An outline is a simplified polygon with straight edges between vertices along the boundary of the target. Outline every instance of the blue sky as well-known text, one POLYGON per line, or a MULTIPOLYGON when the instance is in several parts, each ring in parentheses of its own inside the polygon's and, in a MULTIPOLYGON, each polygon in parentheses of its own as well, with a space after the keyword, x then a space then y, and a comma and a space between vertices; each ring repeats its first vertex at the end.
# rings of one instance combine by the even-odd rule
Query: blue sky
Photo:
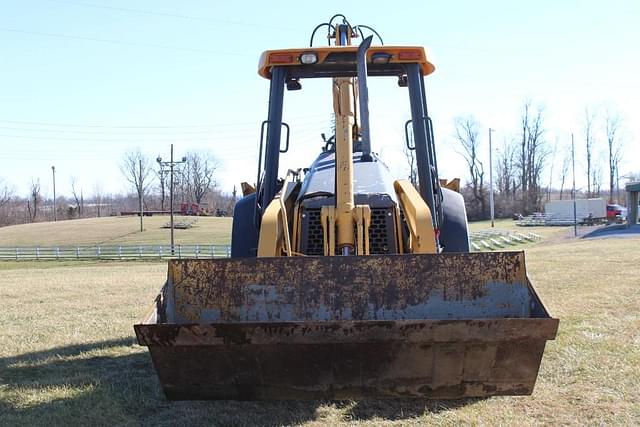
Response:
MULTIPOLYGON (((208 151, 223 163, 216 180, 226 193, 242 180, 254 182, 260 122, 265 119, 269 83, 257 75, 258 55, 266 49, 306 46, 312 29, 335 13, 343 13, 354 23, 373 26, 388 44, 424 45, 437 71, 427 79, 429 109, 434 121, 441 175, 466 177, 461 158, 454 151, 453 118, 471 113, 480 121, 484 152, 488 155, 487 128, 493 127, 496 146, 516 135, 521 106, 528 97, 545 108, 546 137, 552 147, 557 144, 556 164, 565 156, 572 132, 576 134, 578 186, 585 186, 581 124, 586 106, 601 113, 607 108, 618 111, 623 118, 625 155, 620 174, 640 171, 636 149, 640 135, 640 61, 638 54, 640 3, 632 1, 465 2, 461 1, 353 2, 339 9, 334 3, 250 2, 175 1, 23 0, 0 2, 0 146, 3 150, 0 177, 24 194, 31 180, 40 178, 44 194, 51 195, 51 165, 56 165, 58 194, 69 194, 72 176, 88 195, 99 185, 107 192, 127 191, 118 167, 124 152, 138 148, 151 157, 167 156, 172 142, 178 157, 191 150, 208 151)), ((307 166, 322 145, 318 134, 329 131, 330 87, 324 82, 308 82, 300 92, 286 94, 285 120, 292 126, 292 150, 283 159, 283 169, 307 166)), ((391 82, 372 82, 373 144, 398 176, 404 173, 402 127, 406 114, 406 95, 391 82)), ((595 156, 607 175, 601 122, 596 123, 600 145, 595 156)))

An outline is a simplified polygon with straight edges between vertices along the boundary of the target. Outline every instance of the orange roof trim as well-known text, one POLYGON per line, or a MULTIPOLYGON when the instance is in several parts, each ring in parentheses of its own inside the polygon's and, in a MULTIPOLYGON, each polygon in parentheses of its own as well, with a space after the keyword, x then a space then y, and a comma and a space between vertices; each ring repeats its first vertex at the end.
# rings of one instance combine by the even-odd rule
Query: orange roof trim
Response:
MULTIPOLYGON (((258 74, 265 78, 270 79, 271 75, 271 68, 274 66, 301 66, 300 58, 303 53, 315 53, 318 57, 317 64, 323 64, 330 53, 337 52, 357 52, 358 46, 338 46, 336 47, 322 47, 291 49, 271 50, 263 52, 260 58, 259 65, 258 74)), ((385 53, 390 55, 389 63, 419 63, 425 76, 434 72, 435 66, 427 60, 425 48, 417 46, 378 46, 370 48, 367 52, 368 62, 371 62, 371 57, 377 53, 385 53)))

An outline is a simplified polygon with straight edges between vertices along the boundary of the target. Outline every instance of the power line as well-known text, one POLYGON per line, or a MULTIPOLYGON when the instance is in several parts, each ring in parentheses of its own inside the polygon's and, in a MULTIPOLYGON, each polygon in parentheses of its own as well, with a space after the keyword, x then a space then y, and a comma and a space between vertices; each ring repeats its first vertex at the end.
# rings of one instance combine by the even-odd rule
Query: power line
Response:
MULTIPOLYGON (((25 139, 44 140, 76 141, 85 141, 89 142, 93 141, 98 142, 120 142, 133 141, 138 140, 134 137, 116 138, 97 138, 93 137, 89 138, 82 138, 46 136, 22 135, 0 134, 0 137, 5 138, 25 139)), ((154 138, 152 142, 169 142, 184 139, 179 136, 176 136, 172 138, 154 138)), ((205 138, 201 137, 193 138, 187 138, 192 141, 206 141, 214 139, 215 136, 205 138)))
MULTIPOLYGON (((191 146, 198 149, 210 149, 219 152, 246 152, 245 144, 257 144, 259 132, 251 132, 246 134, 214 135, 208 138, 184 138, 180 137, 170 138, 155 138, 151 139, 129 138, 118 139, 104 138, 77 138, 0 134, 0 140, 22 139, 33 140, 34 144, 27 142, 13 149, 10 153, 25 153, 42 154, 47 152, 47 147, 38 145, 50 141, 66 141, 92 143, 105 142, 119 143, 128 145, 135 144, 148 150, 151 144, 156 144, 162 142, 177 142, 184 146, 191 146), (234 144, 220 144, 229 141, 234 144)), ((320 133, 326 128, 321 123, 316 126, 303 126, 292 128, 291 138, 294 144, 301 143, 321 138, 320 133)), ((112 144, 96 146, 74 148, 72 153, 86 153, 91 154, 99 151, 103 153, 111 153, 118 150, 117 146, 112 144)), ((56 145, 54 151, 60 151, 60 145, 56 145)))
MULTIPOLYGON (((258 136, 260 132, 259 124, 250 126, 196 131, 180 131, 174 130, 167 132, 145 132, 111 133, 107 131, 101 132, 77 131, 73 130, 37 129, 6 127, 0 126, 0 130, 11 133, 1 134, 6 137, 27 137, 35 139, 85 140, 90 141, 105 138, 112 140, 153 140, 170 139, 191 140, 195 141, 213 138, 222 138, 250 136, 258 136)), ((302 131, 323 129, 327 129, 332 125, 327 121, 312 121, 302 122, 298 121, 290 122, 291 134, 302 131)))
MULTIPOLYGON (((6 127, 0 126, 0 129, 7 131, 17 131, 22 134, 4 134, 1 136, 10 137, 25 137, 37 139, 84 140, 99 140, 106 137, 110 140, 145 139, 163 140, 157 138, 169 138, 176 139, 197 140, 227 136, 255 135, 259 133, 259 125, 252 126, 221 129, 215 129, 196 131, 183 131, 173 130, 166 132, 138 132, 114 133, 107 131, 97 132, 70 130, 46 129, 37 129, 6 127), (66 137, 63 135, 71 135, 76 137, 66 137)), ((309 123, 303 124, 297 121, 295 126, 307 127, 309 123)))
MULTIPOLYGON (((15 139, 23 139, 43 141, 49 140, 54 141, 103 142, 129 142, 148 143, 181 141, 186 142, 190 142, 205 141, 210 142, 234 140, 240 138, 257 138, 260 129, 256 126, 251 129, 227 129, 223 131, 210 131, 206 137, 204 133, 199 133, 195 136, 188 134, 161 135, 161 137, 153 135, 136 134, 122 135, 106 134, 102 135, 98 134, 90 134, 83 137, 79 136, 75 137, 65 136, 52 136, 45 134, 50 132, 63 133, 67 133, 64 131, 48 131, 37 130, 33 131, 29 130, 26 132, 46 132, 42 135, 4 134, 0 134, 0 138, 15 139)), ((298 123, 291 125, 292 132, 307 132, 311 130, 317 130, 319 131, 328 127, 330 123, 317 122, 304 124, 298 123)))
POLYGON ((127 13, 140 14, 166 17, 177 18, 187 20, 209 22, 226 25, 231 25, 270 29, 285 31, 300 31, 297 29, 268 25, 236 21, 219 19, 175 13, 154 11, 154 10, 127 8, 72 1, 64 0, 48 0, 46 1, 62 4, 66 4, 84 7, 101 9, 127 13))
MULTIPOLYGON (((118 132, 133 132, 129 135, 138 136, 144 136, 163 135, 165 136, 171 133, 179 132, 178 135, 185 135, 211 133, 213 131, 209 129, 201 130, 173 130, 163 131, 159 130, 155 131, 147 131, 139 132, 134 129, 128 130, 87 130, 65 129, 47 129, 23 127, 0 126, 0 129, 13 131, 34 132, 58 133, 67 134, 98 135, 105 135, 120 136, 124 134, 118 132)), ((228 132, 230 129, 226 129, 228 132)))
MULTIPOLYGON (((236 122, 232 122, 205 124, 164 125, 142 125, 138 124, 134 125, 115 125, 101 124, 57 123, 51 122, 29 121, 16 120, 0 119, 0 123, 22 124, 27 125, 57 127, 82 128, 113 129, 124 129, 128 130, 135 129, 172 129, 195 128, 205 128, 228 127, 243 125, 259 125, 258 121, 236 122)), ((320 117, 324 117, 327 121, 330 119, 329 115, 324 113, 313 114, 289 117, 285 117, 285 120, 297 120, 320 117)))
POLYGON ((61 38, 77 40, 98 42, 110 44, 137 46, 178 51, 184 51, 198 53, 203 53, 219 55, 244 56, 245 57, 254 56, 236 52, 227 52, 204 49, 173 46, 149 43, 107 39, 65 34, 41 32, 0 27, 0 31, 14 33, 34 35, 48 37, 61 38))

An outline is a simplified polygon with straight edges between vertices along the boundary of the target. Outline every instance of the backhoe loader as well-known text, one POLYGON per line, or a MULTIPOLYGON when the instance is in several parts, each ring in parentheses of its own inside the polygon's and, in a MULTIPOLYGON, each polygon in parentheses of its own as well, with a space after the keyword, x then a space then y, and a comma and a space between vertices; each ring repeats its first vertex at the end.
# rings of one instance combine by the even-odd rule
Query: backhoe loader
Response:
POLYGON ((459 182, 439 179, 432 122, 427 111, 424 78, 435 70, 423 47, 372 45, 373 36, 363 37, 367 26, 352 26, 343 15, 338 15, 315 29, 327 27, 328 46, 313 46, 314 34, 309 47, 266 51, 260 58, 258 74, 270 81, 268 116, 262 125, 256 186, 243 185, 245 195, 234 208, 231 259, 170 260, 167 280, 150 314, 135 329, 139 344, 147 346, 168 399, 344 399, 400 397, 452 398, 532 394, 546 341, 555 338, 559 321, 549 315, 526 275, 524 252, 470 253, 464 201, 458 191, 459 182), (284 90, 299 90, 306 79, 325 79, 330 82, 336 133, 325 140, 320 154, 310 167, 280 174, 279 156, 290 148, 289 127, 283 119, 284 90), (368 78, 397 78, 398 90, 407 91, 411 119, 405 123, 407 149, 416 150, 418 185, 393 177, 372 147, 375 138, 369 125, 368 78))

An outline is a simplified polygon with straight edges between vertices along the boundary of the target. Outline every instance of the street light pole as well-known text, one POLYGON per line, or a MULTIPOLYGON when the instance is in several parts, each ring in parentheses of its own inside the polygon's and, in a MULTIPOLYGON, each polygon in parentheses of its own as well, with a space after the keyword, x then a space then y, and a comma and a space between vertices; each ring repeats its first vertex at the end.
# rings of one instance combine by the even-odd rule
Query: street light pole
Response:
POLYGON ((174 201, 173 197, 174 193, 174 155, 173 144, 171 144, 170 153, 170 246, 172 256, 174 253, 174 201))
POLYGON ((175 165, 186 162, 186 157, 182 157, 181 161, 174 161, 174 153, 173 144, 171 144, 170 153, 170 161, 166 162, 167 161, 163 162, 161 157, 158 157, 157 160, 161 168, 161 174, 164 173, 164 167, 167 166, 169 167, 170 179, 170 246, 171 254, 174 255, 174 249, 175 245, 174 240, 174 171, 175 165))
POLYGON ((490 209, 491 223, 491 227, 494 228, 494 219, 495 215, 494 208, 494 198, 493 179, 492 156, 492 134, 495 130, 489 127, 489 182, 490 180, 489 187, 490 209))
POLYGON ((55 166, 52 166, 53 186, 53 208, 54 218, 54 222, 57 222, 56 201, 56 195, 55 176, 55 166))
POLYGON ((144 232, 143 223, 143 214, 144 216, 143 207, 143 180, 142 176, 143 174, 142 159, 139 159, 139 186, 138 190, 139 198, 139 204, 140 226, 140 232, 144 232))
POLYGON ((573 205, 574 225, 574 236, 578 237, 577 236, 577 212, 575 186, 575 155, 574 136, 572 132, 571 136, 572 150, 572 158, 573 182, 572 191, 573 205))

